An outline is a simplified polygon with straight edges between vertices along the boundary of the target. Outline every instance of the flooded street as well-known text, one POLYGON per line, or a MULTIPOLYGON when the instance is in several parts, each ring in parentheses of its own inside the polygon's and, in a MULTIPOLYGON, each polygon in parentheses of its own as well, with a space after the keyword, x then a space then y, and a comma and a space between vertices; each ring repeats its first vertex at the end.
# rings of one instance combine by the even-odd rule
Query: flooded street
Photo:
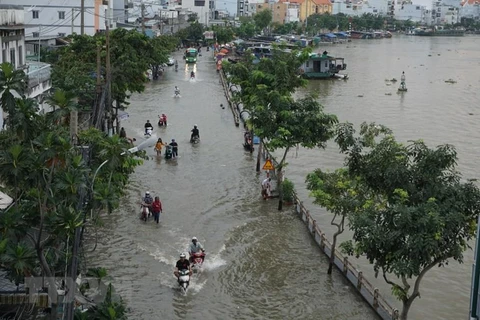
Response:
MULTIPOLYGON (((242 148, 243 130, 235 127, 230 110, 220 108, 220 103, 227 105, 210 55, 201 57, 196 65, 197 80, 189 81, 189 75, 194 66, 186 67, 178 52, 179 72, 170 66, 162 79, 148 84, 145 93, 133 95, 129 109, 130 118, 122 123, 128 136, 143 140, 143 125, 147 119, 155 123, 162 112, 168 115, 168 128, 155 128, 156 135, 169 142, 173 137, 179 144, 179 159, 170 161, 156 157, 153 148, 147 151, 152 158, 136 170, 120 209, 106 218, 106 227, 99 234, 99 243, 95 252, 90 254, 89 264, 105 266, 113 278, 113 283, 132 310, 132 319, 376 319, 375 314, 336 269, 332 277, 326 276, 327 260, 314 243, 302 222, 288 210, 278 213, 275 201, 261 201, 258 187, 265 174, 255 175, 255 159, 242 148), (204 271, 192 280, 191 289, 185 297, 178 292, 172 272, 180 252, 186 250, 192 236, 197 236, 207 250, 204 271), (140 197, 147 190, 161 197, 164 209, 160 224, 139 221, 140 197), (190 131, 195 123, 200 128, 201 142, 197 145, 189 145, 190 131), (173 98, 175 84, 181 89, 181 98, 173 98)), ((424 139, 431 146, 450 142, 458 148, 459 168, 466 178, 478 178, 479 140, 480 37, 439 38, 395 36, 391 39, 360 41, 315 49, 345 58, 349 80, 313 81, 297 94, 315 91, 328 112, 337 114, 340 121, 350 121, 357 125, 364 121, 381 123, 393 129, 398 140, 424 139), (399 78, 405 70, 408 92, 400 95, 396 93, 399 83, 388 83, 385 79, 399 78), (451 78, 458 83, 444 83, 451 78)), ((465 319, 468 314, 471 272, 473 254, 471 250, 466 253, 464 265, 452 261, 446 268, 435 268, 427 274, 421 287, 421 298, 414 302, 409 319, 465 319)), ((342 157, 332 143, 328 150, 293 150, 288 158, 287 177, 294 182, 301 198, 323 231, 331 238, 332 230, 329 226, 331 215, 312 203, 304 184, 305 175, 318 167, 334 169, 342 165, 342 157)), ((360 259, 357 264, 367 278, 388 297, 390 290, 381 279, 374 279, 372 267, 360 259)), ((93 234, 89 242, 93 248, 93 234)))
MULTIPOLYGON (((254 167, 256 160, 242 148, 243 130, 235 127, 230 109, 220 109, 220 104, 227 105, 211 56, 203 56, 195 66, 197 78, 193 82, 188 78, 193 66, 186 67, 178 52, 175 57, 179 60, 179 69, 176 73, 173 67, 168 67, 163 79, 148 84, 145 93, 133 95, 129 109, 130 118, 122 123, 129 137, 136 137, 139 143, 143 138, 143 126, 147 119, 156 124, 159 114, 166 113, 168 117, 168 128, 155 127, 155 133, 166 142, 175 139, 179 145, 179 159, 166 161, 163 157, 157 158, 152 148, 147 151, 151 159, 136 170, 120 209, 105 219, 106 228, 99 232, 97 249, 90 256, 89 263, 106 267, 118 292, 124 297, 132 311, 131 319, 318 319, 320 314, 322 319, 376 319, 375 314, 336 270, 331 278, 326 274, 327 260, 308 234, 302 222, 289 210, 278 213, 275 201, 261 201, 259 186, 264 174, 257 176, 254 167), (172 272, 180 252, 186 251, 192 236, 197 236, 208 252, 202 273, 192 279, 188 294, 184 297, 178 289, 172 272), (147 190, 161 198, 164 210, 159 226, 151 221, 144 223, 139 218, 141 196, 147 190), (200 129, 201 142, 195 146, 189 143, 190 131, 195 123, 200 129), (175 85, 181 90, 181 98, 173 98, 175 85)), ((93 248, 94 238, 92 233, 88 242, 93 248)))

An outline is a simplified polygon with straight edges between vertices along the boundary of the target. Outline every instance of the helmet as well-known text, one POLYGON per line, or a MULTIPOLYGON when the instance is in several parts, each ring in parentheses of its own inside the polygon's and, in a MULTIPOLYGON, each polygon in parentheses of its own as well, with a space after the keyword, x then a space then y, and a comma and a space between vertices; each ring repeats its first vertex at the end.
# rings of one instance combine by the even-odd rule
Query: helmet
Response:
POLYGON ((185 253, 181 253, 180 256, 180 258, 185 258, 186 257, 185 253))
POLYGON ((197 241, 197 237, 193 237, 192 240, 193 241, 197 241))
POLYGON ((173 142, 175 142, 175 139, 170 140, 173 142))
POLYGON ((148 195, 151 193, 148 191, 146 191, 145 194, 148 195))
POLYGON ((197 127, 197 125, 194 125, 195 130, 197 127))

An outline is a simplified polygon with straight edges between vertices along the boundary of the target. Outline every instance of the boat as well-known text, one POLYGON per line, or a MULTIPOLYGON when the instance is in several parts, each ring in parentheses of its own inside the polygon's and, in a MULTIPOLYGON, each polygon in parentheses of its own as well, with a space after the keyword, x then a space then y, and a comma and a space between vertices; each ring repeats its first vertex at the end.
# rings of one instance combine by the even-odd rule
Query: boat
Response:
POLYGON ((334 78, 347 79, 348 75, 344 74, 340 74, 340 71, 346 70, 346 66, 347 66, 344 62, 344 58, 340 58, 329 56, 327 51, 324 51, 322 54, 318 53, 311 53, 308 60, 302 64, 299 71, 301 75, 305 78, 310 79, 325 79, 334 78))
POLYGON ((444 27, 440 26, 436 26, 432 28, 429 28, 415 29, 414 34, 416 36, 464 36, 466 30, 462 29, 445 29, 444 27))

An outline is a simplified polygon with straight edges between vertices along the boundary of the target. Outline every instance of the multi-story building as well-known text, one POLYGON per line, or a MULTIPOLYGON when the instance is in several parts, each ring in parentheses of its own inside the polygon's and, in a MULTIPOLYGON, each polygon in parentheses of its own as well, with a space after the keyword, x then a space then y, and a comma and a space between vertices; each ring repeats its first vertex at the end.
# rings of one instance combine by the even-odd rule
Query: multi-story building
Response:
POLYGON ((333 8, 331 0, 300 0, 296 1, 292 1, 292 3, 299 3, 299 17, 300 21, 305 22, 310 15, 327 13, 332 14, 333 8))
MULTIPOLYGON (((190 11, 197 14, 198 22, 203 24, 207 27, 209 25, 209 21, 212 14, 210 7, 216 7, 210 3, 213 1, 207 0, 181 0, 180 4, 182 8, 190 11)), ((214 9, 213 12, 215 11, 214 9)))
POLYGON ((395 7, 394 16, 396 20, 409 20, 413 22, 417 22, 423 24, 427 22, 427 17, 429 12, 426 7, 427 6, 416 5, 410 2, 406 2, 408 3, 403 3, 395 7))
POLYGON ((459 14, 461 6, 461 2, 454 0, 443 0, 441 1, 437 0, 432 1, 431 20, 432 25, 454 24, 460 22, 460 14, 459 14))
POLYGON ((287 11, 285 21, 287 23, 296 22, 300 22, 300 3, 296 2, 293 2, 296 0, 293 0, 286 2, 287 7, 287 11))
MULTIPOLYGON (((23 69, 26 73, 28 77, 28 88, 26 94, 28 97, 36 99, 39 104, 41 113, 44 109, 43 101, 45 96, 51 88, 50 73, 50 65, 43 63, 34 63, 26 61, 25 38, 24 11, 23 6, 6 5, 0 4, 0 42, 2 45, 2 53, 0 56, 0 63, 9 62, 17 69, 23 69)), ((0 128, 3 128, 3 120, 4 118, 3 111, 0 107, 0 128)))
POLYGON ((368 1, 358 1, 356 2, 348 0, 344 2, 334 2, 332 5, 332 14, 338 14, 340 13, 351 16, 360 16, 366 13, 376 14, 381 15, 390 16, 388 17, 394 16, 395 10, 394 0, 390 1, 381 1, 376 0, 368 1))
POLYGON ((262 3, 258 3, 256 9, 257 13, 263 10, 270 10, 272 13, 272 22, 283 24, 285 21, 287 9, 288 6, 285 3, 281 2, 266 2, 262 3))
POLYGON ((466 0, 461 3, 460 14, 460 18, 465 18, 469 19, 480 20, 480 0, 466 0))

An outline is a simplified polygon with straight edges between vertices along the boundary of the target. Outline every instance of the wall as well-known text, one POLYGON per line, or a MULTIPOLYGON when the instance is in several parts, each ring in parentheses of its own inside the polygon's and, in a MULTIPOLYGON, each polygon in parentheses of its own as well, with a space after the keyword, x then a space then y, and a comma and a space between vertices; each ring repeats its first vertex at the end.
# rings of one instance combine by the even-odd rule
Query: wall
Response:
POLYGON ((209 10, 209 0, 182 0, 182 8, 187 9, 193 12, 197 13, 199 23, 201 23, 208 26, 209 22, 210 11, 209 10))
POLYGON ((410 20, 413 22, 426 22, 425 18, 426 14, 426 8, 427 7, 418 5, 410 4, 403 4, 405 5, 395 7, 395 18, 398 20, 410 20))
MULTIPOLYGON (((24 16, 26 28, 26 38, 38 37, 37 33, 40 32, 40 36, 57 36, 60 34, 70 35, 72 31, 72 17, 74 24, 73 31, 80 34, 80 0, 64 0, 60 1, 42 0, 1 0, 2 4, 17 4, 21 2, 24 9, 24 16), (73 14, 71 9, 76 9, 73 14), (58 13, 63 11, 63 14, 58 13)), ((105 10, 100 8, 95 8, 95 3, 101 4, 101 1, 95 0, 85 0, 85 11, 84 18, 85 34, 93 35, 96 31, 95 25, 101 29, 105 29, 105 24, 104 20, 105 10)))

